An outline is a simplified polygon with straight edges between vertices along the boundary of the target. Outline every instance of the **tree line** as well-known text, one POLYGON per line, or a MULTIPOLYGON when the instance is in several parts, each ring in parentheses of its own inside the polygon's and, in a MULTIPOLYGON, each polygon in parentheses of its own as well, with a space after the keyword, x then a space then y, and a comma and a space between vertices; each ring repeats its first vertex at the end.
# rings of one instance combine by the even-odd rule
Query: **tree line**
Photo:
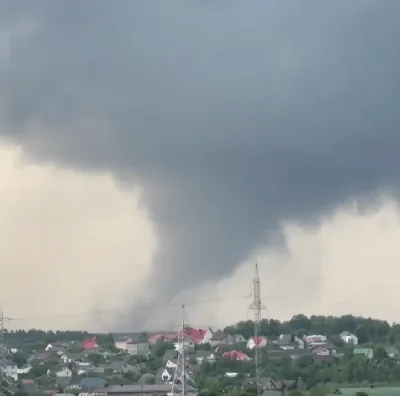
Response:
MULTIPOLYGON (((400 340, 400 324, 394 323, 391 324, 387 321, 350 315, 336 316, 331 316, 313 315, 309 317, 300 314, 293 316, 289 321, 281 321, 274 319, 265 319, 261 321, 261 334, 272 337, 276 337, 282 334, 294 334, 301 336, 308 334, 320 334, 329 337, 333 337, 338 335, 343 331, 348 331, 356 335, 359 339, 359 343, 363 344, 368 342, 397 344, 400 340)), ((228 326, 223 330, 230 334, 238 333, 247 338, 252 337, 254 330, 254 326, 252 321, 242 321, 234 325, 228 326)))

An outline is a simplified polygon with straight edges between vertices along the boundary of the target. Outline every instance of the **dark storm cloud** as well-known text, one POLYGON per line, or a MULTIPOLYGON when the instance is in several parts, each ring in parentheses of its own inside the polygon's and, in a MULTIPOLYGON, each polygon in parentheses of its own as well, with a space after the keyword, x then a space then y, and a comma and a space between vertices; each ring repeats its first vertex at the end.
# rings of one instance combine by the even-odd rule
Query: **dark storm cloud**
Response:
POLYGON ((173 296, 176 282, 182 281, 189 287, 209 279, 227 276, 238 262, 259 246, 260 240, 282 220, 296 218, 307 220, 351 197, 398 185, 400 174, 399 146, 400 54, 397 47, 400 37, 400 3, 362 0, 282 2, 278 1, 98 1, 45 1, 20 10, 12 0, 0 19, 5 20, 8 11, 13 18, 34 19, 38 29, 28 37, 13 38, 7 88, 8 114, 6 133, 37 157, 84 168, 107 169, 122 177, 140 181, 146 188, 145 199, 159 228, 163 242, 157 255, 151 286, 166 298, 173 296), (97 120, 98 126, 81 127, 88 120, 97 120))

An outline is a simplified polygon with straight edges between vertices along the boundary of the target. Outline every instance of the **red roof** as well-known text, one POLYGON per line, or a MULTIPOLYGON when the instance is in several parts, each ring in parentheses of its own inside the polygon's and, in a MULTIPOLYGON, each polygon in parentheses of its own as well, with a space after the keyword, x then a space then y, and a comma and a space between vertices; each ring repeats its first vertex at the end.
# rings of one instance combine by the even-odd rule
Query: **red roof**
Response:
POLYGON ((82 341, 82 348, 85 349, 93 349, 98 348, 98 343, 97 345, 96 338, 94 337, 90 337, 85 339, 82 341))
POLYGON ((229 358, 229 359, 241 361, 246 360, 250 359, 249 358, 247 355, 242 352, 234 350, 231 351, 223 353, 223 357, 225 358, 229 358))
POLYGON ((263 343, 267 343, 267 337, 263 336, 256 337, 255 336, 251 337, 251 338, 257 346, 258 345, 263 344, 263 343))
POLYGON ((148 341, 149 343, 153 343, 165 341, 172 341, 178 338, 176 333, 167 333, 165 334, 156 334, 148 337, 148 341))
POLYGON ((200 329, 196 329, 188 327, 188 328, 185 329, 185 335, 190 338, 193 342, 197 342, 203 340, 207 330, 200 329))

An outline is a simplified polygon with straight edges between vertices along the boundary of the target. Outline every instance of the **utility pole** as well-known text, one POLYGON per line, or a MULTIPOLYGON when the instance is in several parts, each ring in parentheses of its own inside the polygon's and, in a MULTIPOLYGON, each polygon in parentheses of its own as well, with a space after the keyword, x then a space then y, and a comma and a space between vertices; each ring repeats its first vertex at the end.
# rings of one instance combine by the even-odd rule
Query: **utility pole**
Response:
POLYGON ((6 318, 1 307, 0 308, 0 396, 13 396, 14 394, 12 389, 12 385, 9 380, 7 376, 7 369, 6 371, 7 363, 7 359, 8 349, 5 344, 4 341, 5 328, 4 323, 7 320, 11 320, 11 318, 6 318))
POLYGON ((261 393, 259 377, 260 378, 259 370, 260 372, 260 365, 261 361, 260 357, 259 348, 260 326, 262 310, 266 307, 261 303, 260 282, 258 270, 258 265, 256 262, 255 267, 255 276, 253 280, 253 301, 249 308, 254 310, 254 340, 255 344, 254 351, 254 357, 256 372, 256 377, 257 395, 260 396, 261 393))
POLYGON ((186 370, 186 363, 185 342, 185 334, 186 330, 185 321, 185 312, 184 305, 182 305, 182 318, 181 333, 182 335, 180 347, 182 354, 181 353, 183 363, 182 366, 182 396, 186 396, 186 385, 185 387, 186 381, 186 375, 187 377, 186 370))
POLYGON ((191 393, 196 392, 196 386, 194 381, 191 376, 191 372, 189 369, 185 350, 186 332, 187 327, 185 319, 185 309, 183 304, 182 307, 182 320, 179 332, 178 333, 178 353, 177 366, 175 370, 172 387, 172 396, 186 396, 191 393))

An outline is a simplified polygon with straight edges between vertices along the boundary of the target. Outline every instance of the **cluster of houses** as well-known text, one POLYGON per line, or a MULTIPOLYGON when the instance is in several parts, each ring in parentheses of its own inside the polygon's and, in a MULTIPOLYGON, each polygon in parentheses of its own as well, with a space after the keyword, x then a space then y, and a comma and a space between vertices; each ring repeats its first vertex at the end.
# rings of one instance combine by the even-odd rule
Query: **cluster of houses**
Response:
MULTIPOLYGON (((221 358, 239 361, 251 361, 252 350, 256 347, 268 347, 267 352, 268 358, 277 360, 287 357, 294 359, 307 355, 312 357, 318 363, 328 362, 340 356, 337 346, 331 343, 322 335, 309 335, 303 338, 290 334, 282 334, 276 339, 272 340, 264 336, 246 338, 240 334, 227 334, 222 331, 213 331, 209 329, 186 328, 183 343, 178 343, 178 333, 142 334, 121 337, 115 341, 115 347, 119 352, 113 352, 100 348, 95 337, 87 337, 79 346, 80 352, 71 352, 71 343, 61 343, 49 344, 44 351, 31 356, 23 367, 18 367, 10 360, 3 363, 2 369, 6 376, 14 380, 33 381, 26 378, 33 366, 51 362, 56 369, 48 370, 47 375, 55 380, 57 384, 70 389, 91 392, 107 389, 108 394, 113 386, 108 382, 109 377, 118 376, 123 377, 129 374, 136 379, 130 386, 138 390, 132 393, 143 393, 143 387, 151 387, 164 390, 172 384, 182 346, 187 353, 185 355, 193 371, 197 370, 203 362, 212 362, 221 358), (172 347, 164 352, 161 365, 156 372, 149 372, 146 362, 154 345, 168 342, 172 347), (102 363, 95 364, 89 355, 100 355, 102 363), (142 359, 132 359, 133 355, 142 359)), ((368 358, 373 357, 373 350, 366 348, 358 348, 358 338, 349 332, 342 332, 339 336, 343 342, 354 346, 354 354, 363 355, 368 358)), ((388 351, 390 356, 398 356, 400 351, 394 350, 388 351)), ((227 371, 226 376, 235 377, 237 373, 227 371)), ((16 349, 9 352, 16 353, 16 349)))

